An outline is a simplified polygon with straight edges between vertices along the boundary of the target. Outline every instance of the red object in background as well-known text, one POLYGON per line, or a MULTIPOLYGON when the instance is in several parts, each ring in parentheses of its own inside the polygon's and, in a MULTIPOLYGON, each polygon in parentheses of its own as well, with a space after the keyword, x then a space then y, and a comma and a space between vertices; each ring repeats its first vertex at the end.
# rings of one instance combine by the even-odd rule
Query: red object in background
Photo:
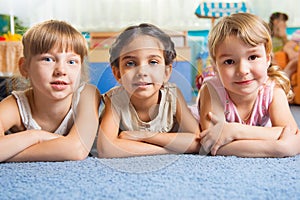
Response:
POLYGON ((5 41, 6 39, 2 36, 0 36, 0 41, 5 41))

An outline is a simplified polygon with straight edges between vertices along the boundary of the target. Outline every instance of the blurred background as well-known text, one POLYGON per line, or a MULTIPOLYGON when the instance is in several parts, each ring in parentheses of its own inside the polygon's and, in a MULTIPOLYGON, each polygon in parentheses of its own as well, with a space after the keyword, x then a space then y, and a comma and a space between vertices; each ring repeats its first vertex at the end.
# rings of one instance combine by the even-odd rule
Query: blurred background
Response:
MULTIPOLYGON (((234 12, 238 9, 243 12, 250 12, 259 16, 268 22, 270 15, 274 12, 285 12, 289 17, 287 24, 287 33, 289 38, 295 30, 300 29, 300 13, 295 10, 300 7, 300 1, 296 0, 243 0, 208 0, 204 1, 200 0, 0 0, 0 35, 5 42, 0 43, 0 74, 2 79, 6 79, 18 73, 17 68, 17 61, 21 54, 20 39, 22 35, 27 28, 39 22, 50 19, 54 19, 65 20, 81 31, 87 40, 90 48, 90 53, 89 60, 91 75, 91 83, 96 84, 103 94, 117 83, 112 76, 108 62, 108 50, 116 35, 121 31, 128 26, 146 22, 154 24, 168 32, 171 36, 176 46, 178 57, 174 65, 174 72, 171 80, 177 83, 182 90, 187 101, 190 102, 195 98, 197 91, 195 79, 208 66, 207 59, 208 55, 206 45, 207 39, 207 35, 210 29, 217 20, 219 16, 225 15, 229 12, 234 12), (210 1, 225 8, 224 13, 218 13, 214 18, 212 13, 205 13, 204 3, 210 3, 210 1)), ((5 90, 11 86, 6 84, 5 90)))
MULTIPOLYGON (((191 30, 208 30, 211 24, 209 19, 200 19, 194 14, 198 5, 204 1, 198 0, 0 0, 0 14, 13 14, 19 18, 25 26, 30 26, 38 22, 50 19, 56 19, 65 20, 71 23, 81 31, 118 31, 127 26, 143 22, 148 22, 153 23, 163 28, 186 31, 191 30)), ((272 12, 279 11, 287 13, 289 16, 288 27, 300 27, 300 13, 295 10, 300 7, 300 1, 296 0, 247 0, 245 1, 253 13, 259 15, 267 21, 272 12)), ((236 0, 220 0, 212 2, 241 2, 236 0)))

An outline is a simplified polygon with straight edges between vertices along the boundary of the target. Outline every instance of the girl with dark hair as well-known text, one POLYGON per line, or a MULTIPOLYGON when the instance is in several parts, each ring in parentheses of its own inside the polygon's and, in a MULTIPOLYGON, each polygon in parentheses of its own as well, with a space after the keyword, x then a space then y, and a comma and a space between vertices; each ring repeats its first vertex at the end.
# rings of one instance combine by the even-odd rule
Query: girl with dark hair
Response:
POLYGON ((288 40, 286 32, 286 28, 287 26, 286 22, 288 21, 288 15, 284 13, 278 12, 274 12, 270 17, 269 21, 269 25, 271 32, 272 41, 273 45, 273 52, 275 52, 283 50, 284 45, 286 44, 288 40))
POLYGON ((110 50, 110 61, 113 73, 120 86, 113 88, 104 95, 105 107, 100 124, 97 146, 99 157, 123 157, 143 155, 164 154, 182 152, 180 153, 198 152, 200 143, 197 137, 200 131, 198 123, 193 117, 179 89, 173 84, 168 82, 172 71, 172 63, 176 56, 176 52, 173 43, 168 35, 157 27, 150 24, 141 24, 138 26, 131 26, 124 30, 117 38, 110 50))

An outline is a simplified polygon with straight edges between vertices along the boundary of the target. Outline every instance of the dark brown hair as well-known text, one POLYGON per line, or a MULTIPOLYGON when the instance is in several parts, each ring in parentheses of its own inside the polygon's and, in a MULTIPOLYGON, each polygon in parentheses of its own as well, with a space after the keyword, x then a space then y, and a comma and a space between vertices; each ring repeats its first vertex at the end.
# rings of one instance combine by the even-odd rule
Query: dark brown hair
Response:
POLYGON ((174 44, 171 39, 170 36, 160 29, 152 24, 143 23, 137 26, 131 26, 125 29, 117 38, 110 49, 110 62, 111 66, 119 67, 119 60, 120 54, 123 48, 125 48, 127 44, 128 44, 136 37, 142 35, 146 35, 150 36, 159 40, 163 46, 164 56, 165 60, 165 64, 167 65, 171 64, 176 57, 176 53, 174 44))
POLYGON ((269 26, 271 30, 271 36, 275 35, 274 34, 274 20, 279 20, 288 21, 288 15, 284 13, 279 12, 276 12, 272 13, 272 14, 269 19, 269 26))

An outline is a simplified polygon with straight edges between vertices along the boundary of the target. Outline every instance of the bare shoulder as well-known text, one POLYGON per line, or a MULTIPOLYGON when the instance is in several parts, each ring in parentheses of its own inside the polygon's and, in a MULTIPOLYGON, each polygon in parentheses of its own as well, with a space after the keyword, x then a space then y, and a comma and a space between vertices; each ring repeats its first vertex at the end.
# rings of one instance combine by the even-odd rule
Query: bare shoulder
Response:
POLYGON ((88 107, 88 108, 92 108, 94 109, 95 107, 98 108, 100 104, 101 100, 101 96, 99 91, 97 87, 91 84, 86 84, 80 94, 79 107, 79 108, 83 108, 85 109, 88 107), (88 105, 93 105, 95 106, 86 106, 88 105))
POLYGON ((288 124, 292 127, 297 128, 297 124, 293 115, 290 109, 288 101, 285 93, 281 87, 279 87, 275 86, 273 92, 273 97, 268 110, 269 112, 272 123, 272 126, 285 126, 288 124))
POLYGON ((273 100, 279 101, 280 102, 284 100, 288 101, 287 100, 287 97, 284 91, 281 87, 276 85, 273 90, 273 100))
POLYGON ((86 84, 83 89, 80 96, 80 99, 90 99, 92 98, 97 100, 98 101, 102 100, 101 99, 100 91, 98 89, 95 85, 90 84, 86 84))
POLYGON ((96 86, 91 84, 85 84, 84 88, 82 92, 82 93, 87 94, 95 94, 100 95, 100 92, 96 86))
POLYGON ((184 97, 181 90, 177 87, 176 86, 176 91, 177 99, 180 103, 185 102, 184 97))
POLYGON ((274 87, 273 92, 276 92, 277 94, 277 92, 285 94, 284 93, 284 91, 282 87, 276 84, 274 87))
POLYGON ((197 99, 198 106, 205 107, 210 106, 211 102, 211 95, 209 91, 209 89, 207 85, 208 84, 203 84, 200 90, 199 89, 199 93, 197 99))
POLYGON ((2 116, 2 111, 4 111, 12 109, 18 109, 17 102, 15 98, 11 95, 10 95, 4 99, 0 102, 0 113, 2 116))
POLYGON ((279 117, 285 116, 280 112, 286 111, 290 111, 289 104, 286 94, 282 88, 278 86, 275 86, 273 90, 273 93, 272 100, 269 107, 269 112, 272 113, 276 113, 275 117, 279 117))

